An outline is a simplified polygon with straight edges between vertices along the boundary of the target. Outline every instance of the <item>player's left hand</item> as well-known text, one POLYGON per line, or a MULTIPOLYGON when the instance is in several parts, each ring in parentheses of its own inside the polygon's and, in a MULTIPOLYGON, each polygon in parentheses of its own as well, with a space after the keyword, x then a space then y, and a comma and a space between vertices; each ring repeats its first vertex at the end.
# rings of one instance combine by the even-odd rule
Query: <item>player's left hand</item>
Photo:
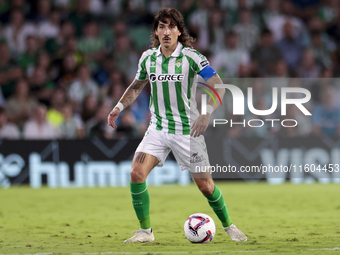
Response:
POLYGON ((115 107, 110 113, 108 116, 108 125, 112 127, 113 130, 117 128, 116 124, 115 123, 115 122, 117 119, 119 115, 120 111, 118 108, 119 107, 115 107))
POLYGON ((191 128, 191 136, 196 137, 197 137, 203 134, 206 130, 209 124, 210 116, 210 114, 208 113, 205 115, 200 115, 195 121, 192 127, 191 128))

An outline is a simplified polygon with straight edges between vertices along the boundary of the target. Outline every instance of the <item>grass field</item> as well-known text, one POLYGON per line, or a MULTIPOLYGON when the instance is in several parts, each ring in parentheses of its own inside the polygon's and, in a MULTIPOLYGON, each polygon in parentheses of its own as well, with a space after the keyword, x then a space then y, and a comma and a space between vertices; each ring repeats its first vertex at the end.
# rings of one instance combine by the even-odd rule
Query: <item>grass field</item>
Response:
POLYGON ((62 254, 165 254, 236 254, 240 253, 265 254, 340 254, 340 186, 335 184, 325 185, 320 184, 300 185, 289 184, 274 186, 263 183, 259 184, 233 183, 217 183, 225 197, 232 220, 248 237, 248 242, 242 243, 233 242, 223 231, 217 218, 204 198, 194 185, 184 187, 176 186, 148 187, 151 198, 151 218, 155 236, 155 242, 146 244, 123 244, 124 239, 131 237, 131 231, 138 229, 138 222, 135 217, 128 188, 48 189, 50 188, 34 189, 23 187, 0 190, 0 254, 35 254, 39 253, 62 254), (206 213, 213 217, 217 226, 216 235, 210 244, 191 244, 185 239, 182 228, 187 216, 197 212, 206 213))

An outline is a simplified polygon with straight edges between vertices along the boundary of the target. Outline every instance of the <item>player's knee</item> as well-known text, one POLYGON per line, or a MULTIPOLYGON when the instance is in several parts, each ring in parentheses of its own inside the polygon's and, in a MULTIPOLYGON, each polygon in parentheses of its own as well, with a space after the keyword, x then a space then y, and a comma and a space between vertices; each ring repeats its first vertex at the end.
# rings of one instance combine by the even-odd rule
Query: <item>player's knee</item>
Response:
POLYGON ((133 167, 130 173, 131 182, 134 183, 139 183, 144 182, 146 178, 144 173, 143 170, 139 167, 133 167))
POLYGON ((208 182, 204 182, 203 184, 199 186, 199 190, 206 196, 209 196, 213 194, 215 186, 213 183, 208 182))

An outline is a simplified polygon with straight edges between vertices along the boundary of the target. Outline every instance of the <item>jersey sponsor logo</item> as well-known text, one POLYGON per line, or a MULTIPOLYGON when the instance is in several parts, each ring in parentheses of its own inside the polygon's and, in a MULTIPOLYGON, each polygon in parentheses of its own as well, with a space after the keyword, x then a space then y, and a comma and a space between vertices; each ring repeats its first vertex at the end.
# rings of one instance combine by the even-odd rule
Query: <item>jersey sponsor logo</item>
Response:
POLYGON ((158 75, 154 74, 150 74, 150 80, 151 82, 160 81, 175 81, 173 82, 182 81, 184 79, 184 75, 182 74, 162 74, 158 75))
POLYGON ((203 60, 205 61, 200 62, 200 64, 203 68, 204 67, 208 65, 208 61, 207 60, 203 60))

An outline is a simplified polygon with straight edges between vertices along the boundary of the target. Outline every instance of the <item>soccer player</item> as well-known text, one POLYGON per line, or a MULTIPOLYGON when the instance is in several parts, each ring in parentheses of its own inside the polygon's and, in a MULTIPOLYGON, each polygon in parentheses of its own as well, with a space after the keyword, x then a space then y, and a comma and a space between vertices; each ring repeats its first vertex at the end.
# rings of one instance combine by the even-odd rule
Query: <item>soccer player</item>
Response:
MULTIPOLYGON (((197 74, 204 78, 207 84, 213 87, 217 84, 222 84, 221 79, 210 66, 208 60, 202 55, 191 47, 192 38, 186 33, 183 17, 175 8, 163 8, 156 14, 153 26, 152 41, 152 48, 144 52, 139 60, 138 69, 136 76, 108 117, 108 123, 114 130, 116 127, 115 122, 120 112, 131 104, 138 96, 145 85, 150 82, 151 90, 150 110, 152 114, 150 125, 137 149, 133 159, 130 177, 130 188, 133 206, 140 224, 140 230, 135 231, 135 235, 125 241, 125 243, 142 242, 154 242, 154 236, 151 226, 149 211, 150 201, 146 183, 146 179, 151 170, 156 166, 162 166, 171 149, 182 170, 189 170, 195 182, 220 220, 225 231, 234 241, 246 241, 247 237, 232 223, 221 192, 214 183, 209 172, 196 172, 196 166, 205 168, 210 165, 203 135, 208 126, 211 113, 217 108, 211 98, 207 105, 207 114, 201 116, 197 110, 195 100, 196 84, 194 79, 197 74), (194 153, 190 157, 190 150, 194 153)), ((215 89, 222 99, 225 89, 215 89)))

